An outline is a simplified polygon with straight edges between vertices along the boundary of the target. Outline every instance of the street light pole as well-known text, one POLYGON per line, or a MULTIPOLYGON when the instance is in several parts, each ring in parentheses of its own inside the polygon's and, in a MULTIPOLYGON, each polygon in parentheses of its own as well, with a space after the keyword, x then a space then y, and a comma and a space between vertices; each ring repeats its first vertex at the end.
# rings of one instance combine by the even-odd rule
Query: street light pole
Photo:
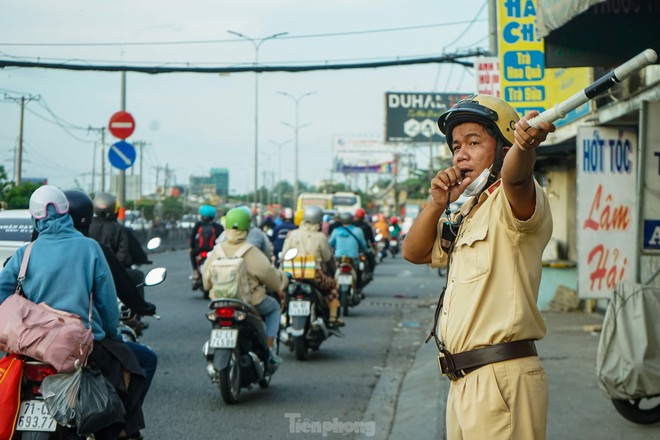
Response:
MULTIPOLYGON (((259 128, 258 119, 259 113, 258 109, 259 101, 259 79, 258 72, 255 71, 255 105, 254 128, 254 206, 255 210, 258 202, 258 126, 259 128)), ((258 64, 259 48, 266 40, 273 39, 287 34, 288 32, 277 33, 263 38, 257 39, 251 38, 239 32, 228 30, 228 33, 235 35, 252 43, 255 49, 255 56, 254 65, 256 70, 258 64)))
POLYGON ((278 202, 281 206, 282 204, 282 199, 281 186, 282 182, 281 165, 281 155, 282 157, 281 151, 283 146, 290 142, 290 140, 285 141, 283 142, 279 142, 279 143, 272 140, 270 142, 274 144, 278 147, 278 202))
POLYGON ((299 190, 299 163, 298 159, 299 153, 299 129, 309 125, 310 124, 306 124, 302 127, 299 124, 299 104, 300 100, 317 92, 307 92, 297 97, 285 92, 279 91, 276 93, 292 98, 295 104, 295 128, 290 124, 283 122, 284 125, 294 128, 295 136, 294 159, 294 180, 293 203, 296 207, 299 190))

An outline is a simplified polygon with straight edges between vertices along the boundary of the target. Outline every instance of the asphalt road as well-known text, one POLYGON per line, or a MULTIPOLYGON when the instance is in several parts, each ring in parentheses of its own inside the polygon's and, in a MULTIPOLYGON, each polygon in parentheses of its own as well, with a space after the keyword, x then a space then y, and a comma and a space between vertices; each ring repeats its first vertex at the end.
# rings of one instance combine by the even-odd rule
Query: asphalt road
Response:
MULTIPOLYGON (((418 347, 420 330, 423 326, 410 317, 418 310, 418 299, 438 289, 438 274, 424 266, 413 266, 403 261, 399 255, 378 265, 375 280, 364 290, 367 298, 346 317, 347 326, 343 328, 344 338, 331 338, 323 343, 319 351, 311 353, 309 360, 300 362, 285 347, 280 353, 284 362, 273 378, 269 389, 242 390, 240 403, 228 406, 223 402, 218 389, 207 376, 201 349, 209 335, 211 326, 204 316, 208 308, 200 293, 191 291, 189 260, 184 250, 152 254, 154 265, 168 268, 168 276, 163 284, 147 289, 147 299, 157 305, 161 321, 149 319, 150 326, 140 341, 152 347, 159 356, 159 366, 144 407, 147 427, 142 433, 146 438, 167 440, 172 439, 255 438, 274 439, 297 438, 323 438, 322 433, 303 433, 305 421, 331 424, 336 419, 346 431, 352 422, 368 421, 384 424, 386 420, 365 411, 381 406, 369 403, 379 378, 384 371, 391 370, 388 364, 404 365, 418 347), (400 335, 405 328, 417 329, 403 343, 400 335)), ((391 401, 396 390, 378 398, 391 401)), ((344 433, 343 437, 366 438, 365 436, 344 433)), ((339 436, 330 432, 329 437, 339 436)))

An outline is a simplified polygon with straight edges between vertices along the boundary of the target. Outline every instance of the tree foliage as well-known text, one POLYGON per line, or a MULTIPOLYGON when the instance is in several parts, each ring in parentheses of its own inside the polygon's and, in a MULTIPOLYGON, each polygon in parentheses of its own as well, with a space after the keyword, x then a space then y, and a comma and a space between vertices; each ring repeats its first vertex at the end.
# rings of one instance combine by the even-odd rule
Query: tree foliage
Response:
POLYGON ((29 199, 33 192, 42 185, 41 183, 23 182, 20 186, 16 186, 14 182, 7 179, 7 175, 4 166, 0 166, 0 200, 4 209, 27 209, 29 206, 29 199))

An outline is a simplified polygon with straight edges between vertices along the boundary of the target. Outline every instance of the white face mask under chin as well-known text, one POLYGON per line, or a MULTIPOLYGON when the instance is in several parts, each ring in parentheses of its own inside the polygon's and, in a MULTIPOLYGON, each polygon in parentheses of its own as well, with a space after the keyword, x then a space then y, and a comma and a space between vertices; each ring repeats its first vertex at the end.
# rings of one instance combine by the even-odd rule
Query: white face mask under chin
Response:
POLYGON ((484 169, 480 175, 469 184, 463 192, 462 195, 466 197, 470 197, 479 194, 484 188, 488 180, 492 166, 490 168, 484 169))

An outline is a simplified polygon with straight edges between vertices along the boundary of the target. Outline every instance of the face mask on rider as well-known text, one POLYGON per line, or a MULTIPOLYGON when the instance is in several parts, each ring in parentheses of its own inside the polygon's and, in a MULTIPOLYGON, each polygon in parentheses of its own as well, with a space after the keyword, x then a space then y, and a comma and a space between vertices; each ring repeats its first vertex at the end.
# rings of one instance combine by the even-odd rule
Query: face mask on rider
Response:
POLYGON ((481 174, 468 185, 465 189, 462 194, 463 196, 468 197, 479 194, 484 188, 488 180, 492 168, 492 164, 491 167, 483 170, 481 174))

